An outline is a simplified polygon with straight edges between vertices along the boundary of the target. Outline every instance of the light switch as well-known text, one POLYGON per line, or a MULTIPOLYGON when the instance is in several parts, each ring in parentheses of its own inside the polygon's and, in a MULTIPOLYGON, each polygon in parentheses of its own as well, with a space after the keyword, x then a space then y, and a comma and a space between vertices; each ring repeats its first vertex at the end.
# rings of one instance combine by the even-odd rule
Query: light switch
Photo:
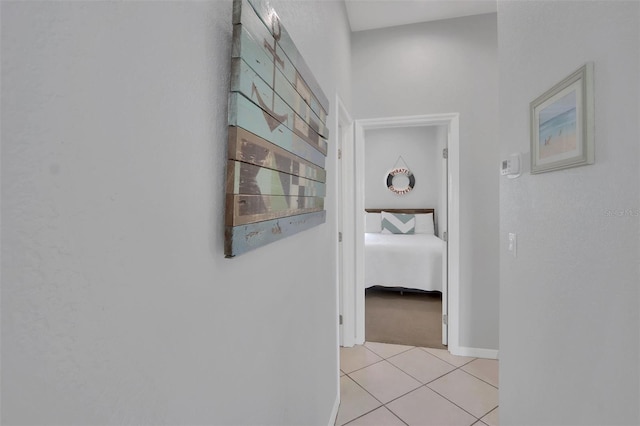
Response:
POLYGON ((509 233, 508 236, 508 250, 513 253, 513 257, 517 257, 517 237, 516 233, 509 233))

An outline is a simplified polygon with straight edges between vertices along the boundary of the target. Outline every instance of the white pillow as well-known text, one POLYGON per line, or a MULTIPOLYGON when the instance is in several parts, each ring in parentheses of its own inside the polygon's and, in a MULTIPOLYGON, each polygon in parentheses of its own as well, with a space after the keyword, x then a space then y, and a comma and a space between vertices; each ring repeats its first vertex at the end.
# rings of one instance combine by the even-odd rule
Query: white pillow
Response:
POLYGON ((382 229, 381 222, 381 213, 365 213, 365 233, 380 233, 382 229))
POLYGON ((415 216, 411 214, 394 213, 383 211, 382 214, 382 229, 381 233, 386 234, 415 234, 415 216))
POLYGON ((415 231, 416 234, 434 234, 434 226, 433 213, 429 213, 427 214, 416 214, 415 217, 416 220, 415 231))

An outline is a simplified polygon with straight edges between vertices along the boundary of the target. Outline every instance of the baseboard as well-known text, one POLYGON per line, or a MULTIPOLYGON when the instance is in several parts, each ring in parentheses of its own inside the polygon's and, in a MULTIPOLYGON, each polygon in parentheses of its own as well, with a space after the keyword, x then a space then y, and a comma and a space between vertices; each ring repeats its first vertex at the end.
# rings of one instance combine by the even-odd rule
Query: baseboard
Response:
POLYGON ((454 355, 470 357, 482 358, 491 359, 499 359, 499 350, 481 348, 465 347, 458 346, 454 348, 450 347, 449 348, 450 353, 454 355))
POLYGON ((328 426, 334 426, 336 422, 340 403, 340 397, 339 392, 336 396, 336 397, 328 426))

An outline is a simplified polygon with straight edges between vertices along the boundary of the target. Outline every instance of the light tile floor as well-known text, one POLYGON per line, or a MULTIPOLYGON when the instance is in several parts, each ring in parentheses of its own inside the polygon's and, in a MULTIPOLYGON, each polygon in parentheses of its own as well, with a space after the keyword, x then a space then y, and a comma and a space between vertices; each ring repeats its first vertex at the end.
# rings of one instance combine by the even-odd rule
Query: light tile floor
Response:
POLYGON ((341 402, 335 425, 355 425, 396 426, 411 425, 455 426, 459 425, 498 426, 498 361, 494 360, 454 356, 446 350, 368 342, 363 345, 340 349, 341 378, 341 402))

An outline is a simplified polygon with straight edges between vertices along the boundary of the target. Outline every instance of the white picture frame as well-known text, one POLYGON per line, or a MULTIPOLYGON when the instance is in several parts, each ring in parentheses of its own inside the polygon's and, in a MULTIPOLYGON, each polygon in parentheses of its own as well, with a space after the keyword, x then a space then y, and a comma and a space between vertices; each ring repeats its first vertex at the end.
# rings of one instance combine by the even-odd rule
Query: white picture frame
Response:
POLYGON ((593 63, 589 62, 577 70, 530 103, 530 123, 531 173, 536 174, 594 163, 594 112, 593 89, 593 63))

